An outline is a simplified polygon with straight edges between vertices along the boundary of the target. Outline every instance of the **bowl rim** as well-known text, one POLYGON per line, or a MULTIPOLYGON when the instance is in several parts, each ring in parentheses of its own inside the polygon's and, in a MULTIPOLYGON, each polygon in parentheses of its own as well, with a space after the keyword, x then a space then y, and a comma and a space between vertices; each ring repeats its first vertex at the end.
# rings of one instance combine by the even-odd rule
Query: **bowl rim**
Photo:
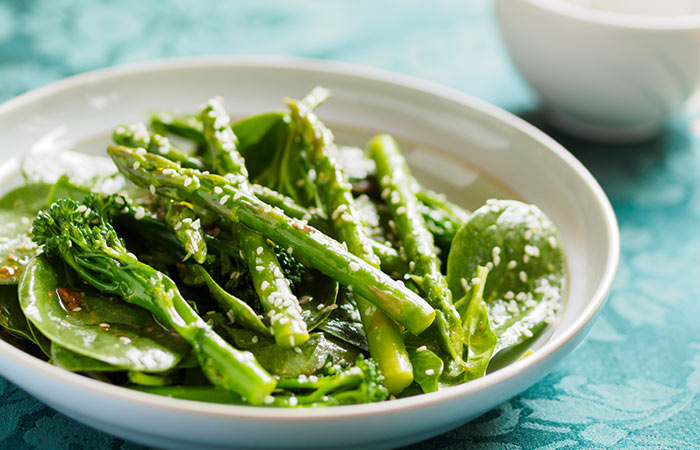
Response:
POLYGON ((115 401, 127 402, 148 408, 163 408, 180 412, 223 418, 258 419, 282 421, 328 420, 388 413, 401 410, 439 404, 464 395, 472 394, 504 382, 540 364, 580 333, 597 314, 607 299, 619 261, 620 250, 618 225, 613 209, 605 193, 590 172, 570 153, 552 138, 524 120, 494 105, 459 91, 424 80, 384 70, 346 63, 281 56, 209 56, 155 60, 111 67, 75 75, 32 90, 0 105, 0 116, 10 114, 14 109, 39 101, 43 98, 84 85, 121 77, 136 76, 151 72, 168 71, 207 67, 294 70, 345 76, 370 82, 378 82, 416 91, 467 107, 527 134, 561 159, 584 180, 604 218, 607 238, 611 244, 607 251, 606 266, 600 283, 579 317, 559 335, 549 339, 544 346, 528 356, 484 377, 437 392, 378 403, 320 408, 290 409, 208 403, 153 395, 105 383, 59 368, 32 356, 0 339, 0 352, 24 367, 65 383, 87 390, 115 401))
MULTIPOLYGON (((522 0, 544 10, 564 16, 568 18, 596 24, 629 29, 659 31, 692 30, 700 29, 700 14, 691 14, 672 16, 656 16, 627 13, 622 13, 587 7, 561 0, 522 0)), ((506 0, 507 3, 513 0, 506 0)))

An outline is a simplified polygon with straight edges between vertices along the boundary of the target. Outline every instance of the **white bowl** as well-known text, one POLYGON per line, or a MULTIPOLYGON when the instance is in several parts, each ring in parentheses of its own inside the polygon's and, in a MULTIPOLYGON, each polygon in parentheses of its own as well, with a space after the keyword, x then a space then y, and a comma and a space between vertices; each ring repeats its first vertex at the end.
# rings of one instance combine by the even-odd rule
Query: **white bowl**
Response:
POLYGON ((439 392, 384 403, 319 409, 292 410, 210 404, 160 397, 106 384, 54 367, 0 341, 0 373, 36 397, 69 416, 108 433, 146 444, 171 448, 284 447, 392 447, 435 436, 480 415, 535 383, 584 338, 606 299, 618 263, 619 239, 615 217, 607 198, 592 176, 572 155, 546 135, 511 114, 458 92, 390 73, 338 64, 285 59, 221 58, 168 61, 126 66, 80 75, 30 92, 0 106, 0 159, 6 163, 0 168, 7 184, 17 182, 16 163, 28 151, 57 151, 71 147, 103 153, 114 124, 144 119, 150 110, 191 111, 212 95, 223 95, 233 117, 281 108, 284 95, 300 97, 318 83, 332 89, 333 97, 320 111, 321 117, 335 130, 339 141, 363 144, 373 133, 388 132, 398 137, 420 179, 470 208, 493 196, 519 197, 537 204, 551 217, 561 232, 570 271, 568 299, 560 321, 551 334, 535 343, 535 353, 483 378, 439 392))
MULTIPOLYGON (((629 141, 645 139, 659 132, 671 114, 678 111, 696 89, 700 80, 700 15, 656 16, 631 15, 582 7, 563 0, 496 0, 496 15, 508 50, 517 68, 538 94, 552 122, 565 130, 590 139, 608 141, 629 141)), ((628 7, 634 10, 633 2, 628 2, 628 7)))

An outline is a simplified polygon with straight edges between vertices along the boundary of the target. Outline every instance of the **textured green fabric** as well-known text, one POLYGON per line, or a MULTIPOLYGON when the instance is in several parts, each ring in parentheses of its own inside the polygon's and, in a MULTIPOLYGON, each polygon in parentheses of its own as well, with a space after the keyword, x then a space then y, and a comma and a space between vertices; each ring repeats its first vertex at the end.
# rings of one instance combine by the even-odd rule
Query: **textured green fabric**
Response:
MULTIPOLYGON (((580 142, 548 130, 586 164, 603 186, 616 209, 622 234, 622 261, 608 305, 586 341, 534 387, 469 424, 413 447, 430 449, 469 448, 494 450, 580 448, 647 449, 699 449, 700 445, 700 305, 697 299, 700 273, 700 125, 696 112, 686 112, 670 123, 662 137, 642 145, 611 147, 580 142)), ((117 64, 157 58, 211 54, 282 54, 338 60, 385 68, 442 83, 502 106, 539 125, 535 99, 510 65, 495 28, 490 2, 473 0, 378 2, 374 0, 336 1, 259 1, 241 2, 193 1, 0 0, 0 100, 6 100, 30 89, 79 72, 117 64)), ((99 448, 136 449, 141 447, 111 438, 60 415, 0 378, 0 448, 85 449, 99 448)))

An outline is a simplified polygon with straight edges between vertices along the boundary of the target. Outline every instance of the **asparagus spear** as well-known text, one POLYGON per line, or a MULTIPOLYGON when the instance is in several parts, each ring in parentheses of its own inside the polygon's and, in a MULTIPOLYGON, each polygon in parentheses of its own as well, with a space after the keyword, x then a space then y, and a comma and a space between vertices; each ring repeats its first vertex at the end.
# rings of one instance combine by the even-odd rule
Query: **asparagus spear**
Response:
MULTIPOLYGON (((295 347, 307 341, 309 337, 307 326, 301 315, 301 308, 297 298, 292 292, 274 252, 272 244, 257 232, 239 224, 235 224, 231 230, 240 240, 244 255, 257 293, 263 307, 269 316, 273 334, 278 345, 286 347, 295 347)), ((205 160, 210 161, 213 169, 216 173, 224 176, 239 189, 252 194, 244 159, 236 149, 237 139, 230 126, 230 119, 219 98, 214 98, 209 101, 202 110, 201 118, 206 142, 205 160)))
POLYGON ((173 161, 179 162, 183 168, 184 167, 203 169, 203 163, 198 159, 190 156, 173 146, 170 142, 168 138, 159 134, 149 132, 143 122, 129 125, 121 125, 115 128, 113 135, 113 139, 117 144, 129 147, 143 148, 149 152, 159 154, 173 161))
POLYGON ((176 285, 169 277, 140 261, 126 249, 102 210, 112 209, 114 205, 105 205, 104 202, 115 201, 113 197, 89 196, 82 205, 74 200, 61 199, 54 203, 46 213, 40 213, 33 223, 34 238, 48 256, 59 256, 86 281, 102 292, 121 296, 126 301, 145 308, 169 325, 191 345, 205 374, 214 385, 238 393, 254 404, 260 404, 274 389, 277 382, 257 362, 251 353, 235 349, 211 329, 181 295, 176 285))
POLYGON ((452 297, 445 278, 441 273, 432 235, 426 228, 423 218, 419 211, 419 203, 412 191, 411 186, 413 178, 395 140, 389 135, 378 135, 369 142, 370 157, 375 161, 377 174, 382 190, 382 197, 387 201, 400 238, 409 260, 413 262, 412 275, 429 302, 437 310, 435 323, 442 345, 455 361, 461 361, 464 343, 464 334, 459 314, 452 304, 452 297))
POLYGON ((209 209, 232 221, 241 223, 264 235, 285 248, 291 248, 298 260, 343 284, 349 286, 414 334, 420 334, 434 321, 435 310, 419 296, 363 260, 351 254, 340 243, 309 226, 305 222, 287 217, 283 212, 263 202, 253 195, 240 189, 221 176, 203 173, 196 170, 181 168, 176 164, 158 155, 140 152, 123 146, 108 146, 108 152, 120 171, 133 182, 143 187, 153 186, 158 194, 179 201, 186 201, 209 209))
MULTIPOLYGON (((317 173, 316 182, 320 196, 327 211, 332 212, 333 225, 337 236, 346 243, 349 251, 376 268, 380 267, 380 260, 374 253, 370 238, 366 234, 352 195, 351 186, 341 167, 338 163, 337 154, 332 134, 316 117, 305 98, 302 102, 287 100, 293 121, 317 173)), ((413 370, 403 340, 399 326, 362 296, 356 294, 355 299, 358 307, 367 339, 371 356, 377 361, 384 378, 384 384, 391 393, 398 394, 413 382, 413 370)), ((315 88, 307 98, 312 99, 327 97, 327 91, 322 88, 315 88)))
POLYGON ((174 232, 176 238, 182 245, 187 252, 187 254, 184 259, 185 260, 192 256, 195 261, 201 264, 205 261, 207 254, 207 248, 200 220, 192 209, 186 203, 178 202, 169 205, 165 218, 166 222, 174 232))
MULTIPOLYGON (((298 204, 292 199, 266 187, 256 184, 251 184, 254 194, 262 201, 280 209, 291 218, 307 221, 307 223, 315 228, 325 232, 329 229, 328 218, 321 212, 314 208, 306 208, 298 204)), ((402 274, 408 272, 408 262, 398 251, 391 247, 376 241, 370 239, 370 243, 376 256, 380 259, 381 269, 385 272, 391 274, 402 274)))

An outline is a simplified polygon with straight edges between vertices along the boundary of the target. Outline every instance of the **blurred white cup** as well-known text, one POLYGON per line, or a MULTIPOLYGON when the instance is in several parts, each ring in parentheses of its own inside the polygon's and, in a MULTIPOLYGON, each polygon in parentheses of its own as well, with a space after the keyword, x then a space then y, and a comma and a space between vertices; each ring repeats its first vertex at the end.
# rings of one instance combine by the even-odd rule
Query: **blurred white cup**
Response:
POLYGON ((593 140, 626 142, 646 139, 658 133, 672 114, 680 109, 700 85, 700 0, 496 0, 496 15, 506 46, 517 68, 538 94, 549 118, 553 124, 569 132, 593 140))

